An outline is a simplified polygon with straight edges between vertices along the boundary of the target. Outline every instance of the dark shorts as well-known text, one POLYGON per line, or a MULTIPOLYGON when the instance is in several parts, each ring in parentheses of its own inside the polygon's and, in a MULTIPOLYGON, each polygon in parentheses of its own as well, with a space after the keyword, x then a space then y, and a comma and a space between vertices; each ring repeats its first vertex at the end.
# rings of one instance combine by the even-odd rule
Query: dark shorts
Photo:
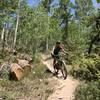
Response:
POLYGON ((51 53, 52 57, 55 59, 60 59, 60 56, 59 55, 55 55, 51 53))

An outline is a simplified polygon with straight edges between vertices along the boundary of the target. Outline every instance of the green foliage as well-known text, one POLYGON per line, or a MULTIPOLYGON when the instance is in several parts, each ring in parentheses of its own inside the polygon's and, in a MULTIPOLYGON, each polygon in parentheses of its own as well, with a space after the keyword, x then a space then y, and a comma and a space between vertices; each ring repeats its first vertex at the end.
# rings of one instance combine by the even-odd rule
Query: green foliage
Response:
POLYGON ((35 78, 44 79, 51 76, 51 74, 46 72, 47 68, 46 66, 42 64, 41 60, 42 60, 41 56, 38 52, 36 55, 35 53, 33 64, 34 66, 32 74, 34 75, 32 75, 32 79, 35 78))
POLYGON ((85 0, 84 1, 82 0, 75 0, 75 7, 76 5, 75 12, 76 18, 80 20, 83 18, 85 17, 83 16, 87 16, 87 15, 92 13, 93 7, 92 0, 87 0, 89 1, 85 0))
MULTIPOLYGON (((73 64, 73 69, 72 67, 71 74, 74 76, 84 80, 91 81, 100 79, 100 57, 92 55, 89 59, 89 57, 84 57, 91 43, 91 41, 96 35, 96 34, 100 33, 99 28, 99 17, 100 15, 99 10, 95 10, 92 3, 92 0, 75 0, 75 4, 71 3, 71 1, 69 0, 58 0, 59 4, 58 5, 54 4, 53 5, 54 0, 42 0, 40 4, 36 7, 31 7, 28 5, 26 0, 21 0, 20 4, 19 5, 19 0, 1 0, 0 3, 0 32, 1 32, 0 36, 1 40, 3 36, 3 28, 4 30, 4 41, 5 47, 8 46, 12 48, 12 45, 14 41, 15 32, 17 16, 19 15, 19 19, 16 44, 16 48, 19 52, 31 54, 33 59, 34 69, 27 79, 17 83, 16 82, 12 84, 8 80, 7 73, 8 72, 4 73, 4 78, 7 79, 2 81, 4 82, 0 82, 0 87, 4 89, 3 94, 0 91, 0 96, 4 99, 9 100, 13 99, 17 100, 20 98, 16 98, 14 97, 19 97, 25 95, 29 97, 31 93, 28 94, 29 91, 33 91, 34 86, 38 92, 37 94, 36 92, 36 97, 40 97, 37 99, 41 99, 41 97, 43 97, 45 93, 43 92, 44 90, 47 94, 52 92, 43 85, 48 85, 48 83, 45 79, 51 74, 46 73, 46 69, 47 70, 45 66, 41 64, 41 58, 38 52, 44 52, 49 49, 51 50, 51 49, 57 40, 62 40, 65 46, 65 50, 69 52, 69 53, 68 57, 65 57, 66 61, 68 60, 70 64, 73 64), (4 23, 7 24, 5 25, 10 24, 10 28, 4 27, 4 23), (75 13, 73 15, 72 13, 72 9, 74 9, 75 13), (30 89, 27 85, 31 85, 30 89), (8 94, 9 89, 10 90, 12 91, 8 94), (38 89, 42 87, 42 90, 38 89), (42 85, 40 84, 42 81, 42 85), (36 82, 32 81, 35 80, 36 82), (8 86, 11 85, 11 87, 8 86)), ((88 83, 88 84, 82 87, 77 91, 76 98, 78 100, 99 100, 100 98, 98 95, 100 93, 98 85, 100 83, 94 81, 92 85, 92 83, 88 83), (95 92, 96 94, 93 93, 95 92)), ((94 39, 97 40, 93 43, 93 52, 97 53, 99 56, 100 35, 98 35, 98 39, 94 39)), ((0 53, 0 64, 2 63, 4 58, 7 53, 3 54, 0 53)), ((14 60, 14 57, 11 58, 14 60)), ((42 99, 44 100, 46 99, 44 98, 42 99)), ((32 98, 35 97, 34 95, 32 98)), ((3 44, 2 42, 1 45, 3 44)), ((28 99, 30 98, 25 98, 28 99)))
POLYGON ((61 35, 60 33, 60 29, 58 24, 59 22, 60 21, 47 15, 47 13, 41 5, 35 8, 30 8, 28 5, 24 4, 21 6, 20 15, 21 16, 20 20, 18 32, 18 36, 17 43, 18 47, 23 48, 23 50, 29 53, 30 52, 34 54, 36 52, 41 50, 46 49, 46 43, 47 37, 49 41, 48 40, 48 45, 52 46, 56 40, 55 37, 57 37, 61 35))
POLYGON ((99 2, 100 4, 100 0, 96 0, 98 4, 99 2))
POLYGON ((73 76, 78 77, 81 79, 83 79, 89 81, 94 80, 98 80, 100 77, 100 67, 99 69, 100 63, 100 57, 97 56, 93 58, 88 58, 82 57, 84 58, 80 60, 79 65, 73 67, 71 73, 73 76))
POLYGON ((83 84, 79 87, 78 88, 76 91, 75 95, 75 99, 73 100, 100 100, 100 80, 96 82, 91 82, 90 84, 90 82, 86 84, 85 83, 83 84))
POLYGON ((4 54, 0 53, 0 59, 3 59, 4 58, 4 54))
POLYGON ((47 67, 41 64, 41 63, 37 65, 36 64, 36 68, 34 68, 33 73, 33 78, 37 78, 42 79, 48 78, 48 76, 52 75, 50 73, 46 73, 47 67))

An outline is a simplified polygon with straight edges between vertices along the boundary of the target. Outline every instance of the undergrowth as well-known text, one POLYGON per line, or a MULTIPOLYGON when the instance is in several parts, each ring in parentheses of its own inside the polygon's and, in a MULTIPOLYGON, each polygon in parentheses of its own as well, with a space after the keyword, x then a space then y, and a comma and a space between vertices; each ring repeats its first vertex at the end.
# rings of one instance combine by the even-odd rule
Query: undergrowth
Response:
POLYGON ((82 85, 79 86, 75 92, 75 100, 100 100, 100 56, 96 55, 91 55, 93 56, 87 57, 84 56, 78 60, 77 64, 73 65, 73 67, 70 73, 76 78, 81 79, 79 80, 83 80, 86 82, 84 83, 83 81, 82 85))
MULTIPOLYGON (((47 100, 47 97, 53 92, 52 85, 49 83, 48 78, 52 76, 51 75, 50 73, 46 73, 47 68, 45 68, 47 67, 43 65, 38 58, 35 58, 35 59, 33 63, 34 68, 32 70, 30 74, 21 80, 19 81, 11 81, 7 78, 9 77, 3 77, 3 80, 0 80, 0 99, 3 100, 47 100), (35 64, 36 63, 38 64, 35 64)), ((38 56, 39 58, 39 55, 38 56)))
POLYGON ((98 81, 94 81, 86 83, 83 84, 78 87, 75 93, 75 100, 100 100, 100 80, 98 81))

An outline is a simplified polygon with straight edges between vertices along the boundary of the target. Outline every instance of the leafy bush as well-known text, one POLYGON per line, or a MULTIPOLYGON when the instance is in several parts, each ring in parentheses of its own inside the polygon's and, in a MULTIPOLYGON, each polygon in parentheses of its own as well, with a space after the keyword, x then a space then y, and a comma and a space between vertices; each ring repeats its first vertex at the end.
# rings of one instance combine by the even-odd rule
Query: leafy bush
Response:
POLYGON ((0 54, 0 59, 3 59, 4 57, 4 56, 1 52, 0 54))
POLYGON ((75 96, 75 100, 100 100, 100 80, 97 82, 90 82, 86 84, 83 85, 83 84, 78 88, 77 89, 75 93, 76 93, 75 96))
POLYGON ((80 60, 79 66, 73 67, 71 71, 71 74, 75 77, 77 78, 78 76, 80 79, 84 79, 89 81, 93 80, 100 79, 100 57, 98 56, 94 56, 96 57, 91 57, 87 58, 83 57, 84 58, 80 60))

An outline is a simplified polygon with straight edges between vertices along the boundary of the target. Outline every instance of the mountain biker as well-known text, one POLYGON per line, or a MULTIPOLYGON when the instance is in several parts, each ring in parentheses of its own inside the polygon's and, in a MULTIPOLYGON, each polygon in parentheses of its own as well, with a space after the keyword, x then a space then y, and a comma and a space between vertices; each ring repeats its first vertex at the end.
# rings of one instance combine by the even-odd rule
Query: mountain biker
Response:
MULTIPOLYGON (((56 62, 56 60, 60 58, 59 53, 62 52, 65 54, 66 54, 66 53, 60 41, 57 41, 55 46, 54 46, 52 51, 51 54, 54 60, 53 61, 53 67, 55 66, 56 62)), ((56 68, 54 68, 54 69, 55 69, 56 68)))

